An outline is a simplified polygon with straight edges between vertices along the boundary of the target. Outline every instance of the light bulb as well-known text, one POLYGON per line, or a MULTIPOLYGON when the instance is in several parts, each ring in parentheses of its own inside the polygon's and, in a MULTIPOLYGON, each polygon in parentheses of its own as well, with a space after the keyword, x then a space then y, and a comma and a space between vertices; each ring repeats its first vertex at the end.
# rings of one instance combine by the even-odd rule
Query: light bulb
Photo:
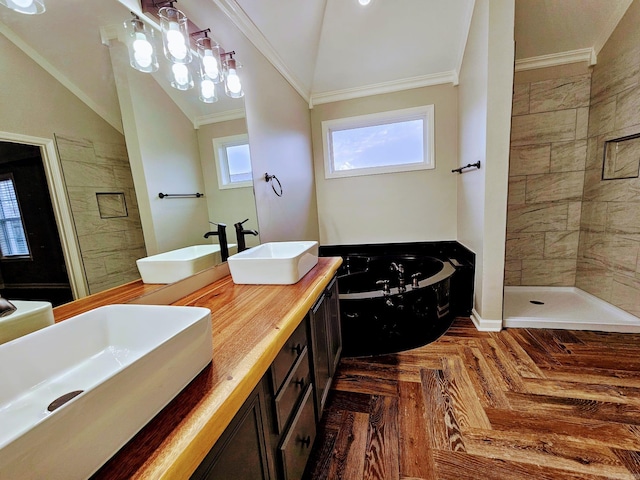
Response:
POLYGON ((218 77, 219 73, 218 64, 211 50, 205 50, 204 55, 202 59, 203 69, 204 67, 204 72, 210 79, 214 80, 218 77))
POLYGON ((167 42, 167 47, 170 52, 176 59, 181 60, 185 59, 187 55, 187 49, 185 39, 183 35, 180 30, 177 22, 170 22, 169 29, 166 34, 167 42))
POLYGON ((45 12, 46 10, 43 0, 0 0, 0 4, 5 6, 17 12, 25 14, 40 14, 45 12))
POLYGON ((171 68, 173 76, 173 78, 171 82, 171 86, 177 89, 182 91, 190 89, 194 86, 193 80, 189 71, 186 65, 182 64, 173 64, 171 68))
POLYGON ((32 3, 33 5, 33 0, 12 0, 12 4, 13 3, 17 6, 24 9, 31 7, 32 3))
POLYGON ((361 5, 365 6, 369 4, 371 0, 359 0, 360 5, 361 5))
POLYGON ((215 93, 215 85, 213 81, 207 78, 203 78, 200 85, 200 98, 203 102, 208 103, 212 103, 218 100, 215 93))
POLYGON ((172 70, 176 83, 182 86, 188 84, 188 70, 186 66, 182 64, 175 64, 172 66, 172 70))
POLYGON ((152 64, 153 60, 153 47, 146 38, 144 34, 140 33, 135 33, 136 38, 133 42, 132 47, 134 51, 134 57, 137 64, 144 68, 148 68, 152 64))
POLYGON ((234 94, 240 93, 242 89, 240 79, 237 74, 235 69, 230 69, 227 78, 227 87, 230 92, 234 94))

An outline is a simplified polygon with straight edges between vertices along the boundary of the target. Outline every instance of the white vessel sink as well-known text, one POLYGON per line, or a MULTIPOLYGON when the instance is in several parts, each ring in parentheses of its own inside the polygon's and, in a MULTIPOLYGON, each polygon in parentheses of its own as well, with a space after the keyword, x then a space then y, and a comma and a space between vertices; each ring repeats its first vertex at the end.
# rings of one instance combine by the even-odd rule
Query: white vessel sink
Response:
POLYGON ((0 477, 16 479, 77 479, 89 477, 146 424, 212 360, 212 341, 210 311, 206 308, 134 305, 111 305, 93 310, 9 342, 0 346, 0 477), (56 400, 78 390, 78 395, 54 409, 56 400))
POLYGON ((274 242, 262 244, 229 257, 228 262, 234 283, 239 284, 295 284, 318 263, 318 241, 294 241, 292 242, 274 242))
POLYGON ((4 317, 0 317, 0 344, 4 343, 32 332, 54 324, 54 318, 52 310, 52 304, 44 301, 30 301, 12 300, 11 303, 18 309, 10 315, 4 317))
MULTIPOLYGON (((217 244, 209 245, 198 245, 187 247, 139 259, 136 262, 139 271, 143 282, 153 284, 166 284, 175 282, 193 275, 201 271, 219 264, 222 260, 220 252, 220 246, 217 244)), ((235 250, 236 244, 229 244, 229 251, 235 250)))

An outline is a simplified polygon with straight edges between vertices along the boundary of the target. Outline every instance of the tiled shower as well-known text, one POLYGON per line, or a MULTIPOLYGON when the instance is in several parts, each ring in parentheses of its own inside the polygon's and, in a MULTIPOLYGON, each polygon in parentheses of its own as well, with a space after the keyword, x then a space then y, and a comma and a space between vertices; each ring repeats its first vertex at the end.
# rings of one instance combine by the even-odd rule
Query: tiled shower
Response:
POLYGON ((640 18, 640 5, 632 5, 598 56, 597 65, 585 73, 533 81, 515 81, 513 101, 505 277, 505 285, 575 286, 636 316, 640 316, 640 184, 636 167, 634 177, 602 180, 605 141, 640 133, 640 45, 637 25, 640 18))

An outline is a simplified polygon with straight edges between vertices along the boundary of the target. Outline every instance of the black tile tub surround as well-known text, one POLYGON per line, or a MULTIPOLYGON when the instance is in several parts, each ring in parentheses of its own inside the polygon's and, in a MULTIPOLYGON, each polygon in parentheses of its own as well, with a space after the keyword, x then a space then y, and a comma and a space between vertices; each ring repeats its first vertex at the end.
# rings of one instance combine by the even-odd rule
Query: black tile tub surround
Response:
MULTIPOLYGON (((423 242, 401 243, 341 245, 323 245, 319 247, 319 256, 339 256, 345 259, 349 256, 413 255, 434 257, 444 261, 450 261, 456 269, 456 273, 451 277, 451 313, 455 316, 465 316, 470 315, 473 305, 473 295, 475 264, 475 254, 456 241, 439 241, 435 242, 423 242)), ((346 261, 338 271, 338 275, 345 274, 346 261)))

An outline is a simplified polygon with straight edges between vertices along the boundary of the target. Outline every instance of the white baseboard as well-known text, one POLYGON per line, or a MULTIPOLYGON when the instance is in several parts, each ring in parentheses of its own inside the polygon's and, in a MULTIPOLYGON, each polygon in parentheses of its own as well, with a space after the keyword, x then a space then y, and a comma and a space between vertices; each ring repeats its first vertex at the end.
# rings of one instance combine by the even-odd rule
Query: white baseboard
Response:
POLYGON ((483 319, 478 313, 475 309, 472 309, 472 314, 469 316, 476 327, 478 331, 495 332, 501 331, 502 327, 502 319, 496 319, 498 320, 490 319, 483 319))

